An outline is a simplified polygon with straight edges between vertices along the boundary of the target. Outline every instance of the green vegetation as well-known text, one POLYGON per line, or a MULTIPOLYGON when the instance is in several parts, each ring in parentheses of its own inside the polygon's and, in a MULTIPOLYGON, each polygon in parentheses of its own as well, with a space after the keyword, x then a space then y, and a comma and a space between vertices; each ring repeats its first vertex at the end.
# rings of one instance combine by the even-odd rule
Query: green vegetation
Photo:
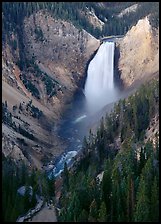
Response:
POLYGON ((29 170, 25 164, 23 162, 21 165, 17 166, 11 159, 7 159, 3 156, 2 165, 2 182, 3 186, 2 191, 2 215, 3 221, 8 222, 14 222, 21 215, 23 215, 27 213, 30 208, 34 208, 37 202, 36 198, 36 194, 40 196, 43 196, 45 201, 49 201, 49 200, 54 198, 55 186, 55 180, 54 178, 50 179, 48 179, 46 174, 36 170, 29 170), (28 192, 27 189, 24 196, 20 195, 17 191, 21 186, 32 186, 33 193, 31 197, 29 194, 29 190, 28 192))
POLYGON ((64 180, 62 194, 60 204, 62 209, 59 217, 59 221, 68 221, 68 222, 84 220, 85 221, 127 222, 136 221, 159 221, 159 149, 158 134, 155 135, 156 141, 155 145, 149 140, 144 144, 145 135, 145 131, 149 126, 150 120, 158 113, 159 107, 159 81, 154 80, 140 87, 140 90, 126 100, 121 100, 116 104, 112 113, 102 120, 96 135, 91 132, 88 137, 84 139, 84 143, 82 155, 83 158, 77 163, 76 170, 67 171, 66 165, 62 176, 64 180), (103 181, 99 181, 97 177, 103 171, 103 181), (115 140, 120 141, 120 145, 116 147, 115 140))
POLYGON ((32 116, 35 118, 39 119, 43 114, 43 112, 33 105, 32 104, 32 109, 31 107, 32 112, 32 116))
POLYGON ((17 50, 17 41, 16 40, 12 40, 11 42, 11 46, 12 46, 14 50, 17 50))
POLYGON ((7 101, 3 102, 5 103, 2 102, 2 121, 3 123, 8 125, 11 126, 12 126, 13 122, 12 121, 12 115, 8 110, 7 101))
POLYGON ((24 146, 28 146, 28 145, 23 138, 17 138, 19 137, 16 138, 18 142, 19 143, 24 146))
MULTIPOLYGON (((25 16, 29 16, 33 13, 39 10, 44 9, 48 11, 53 17, 58 19, 59 18, 70 21, 79 28, 86 28, 87 32, 94 33, 96 30, 96 33, 100 34, 98 30, 94 28, 84 16, 79 13, 80 10, 85 10, 86 5, 88 5, 88 3, 80 2, 33 2, 26 2, 22 3, 20 2, 14 3, 8 2, 10 3, 3 3, 3 12, 4 18, 3 23, 3 27, 5 30, 10 32, 16 30, 20 24, 23 20, 25 16)), ((35 30, 36 35, 39 40, 43 40, 43 34, 40 28, 35 30)), ((4 34, 3 39, 5 39, 6 38, 4 34)))
POLYGON ((107 18, 107 21, 103 27, 101 34, 103 36, 117 35, 121 35, 126 34, 127 31, 138 22, 138 20, 143 18, 146 16, 150 15, 149 20, 150 18, 150 23, 152 26, 157 28, 159 25, 159 2, 136 2, 138 5, 136 12, 131 12, 129 15, 128 13, 122 16, 121 18, 116 16, 121 12, 121 11, 130 6, 136 3, 134 2, 124 2, 120 3, 116 2, 113 2, 109 3, 104 3, 104 8, 100 9, 99 5, 94 3, 90 3, 90 8, 94 8, 96 16, 101 19, 107 18))
POLYGON ((34 57, 31 58, 33 59, 26 59, 25 63, 26 69, 32 73, 33 71, 35 74, 35 76, 39 78, 40 77, 44 74, 43 73, 39 68, 34 59, 34 57))
MULTIPOLYGON (((154 27, 158 27, 159 23, 159 2, 139 2, 136 12, 125 15, 121 18, 116 17, 121 11, 130 6, 134 4, 133 2, 125 2, 119 3, 115 2, 111 3, 103 3, 103 6, 100 6, 100 4, 95 2, 91 3, 91 2, 34 2, 21 2, 13 3, 9 2, 7 3, 3 3, 3 8, 2 9, 4 17, 3 22, 3 28, 9 32, 18 28, 19 25, 23 20, 25 16, 29 16, 33 13, 39 10, 44 9, 48 11, 54 18, 60 18, 65 20, 70 21, 76 26, 81 29, 83 28, 93 35, 97 38, 103 35, 119 35, 124 34, 128 31, 131 26, 135 25, 138 20, 150 14, 150 22, 154 27), (83 11, 86 12, 87 8, 94 11, 98 18, 102 20, 105 24, 102 31, 90 24, 90 23, 86 17, 79 12, 83 11)), ((43 40, 43 34, 41 28, 36 28, 35 32, 38 40, 43 40)), ((5 40, 5 33, 3 36, 5 40)))
MULTIPOLYGON (((36 88, 36 87, 25 74, 27 72, 35 73, 34 74, 35 78, 44 82, 46 90, 46 92, 49 97, 50 98, 56 94, 58 90, 60 90, 61 89, 59 83, 55 80, 53 79, 44 72, 41 71, 39 67, 34 61, 34 59, 29 60, 27 59, 26 58, 25 64, 23 68, 23 75, 20 75, 20 77, 23 82, 25 86, 32 94, 34 96, 38 99, 40 99, 40 94, 38 88, 36 88)), ((20 66, 21 61, 17 63, 20 66)))
MULTIPOLYGON (((14 121, 13 123, 13 117, 11 112, 9 112, 7 104, 7 101, 3 102, 5 103, 2 102, 2 123, 3 123, 11 127, 17 132, 18 132, 24 136, 32 140, 36 140, 35 136, 31 133, 30 132, 29 130, 26 130, 21 126, 19 124, 18 128, 15 123, 14 121)), ((39 119, 40 118, 45 115, 43 113, 43 112, 33 105, 32 104, 32 100, 27 104, 26 109, 26 110, 30 112, 32 117, 39 119)), ((24 110, 21 103, 19 105, 19 112, 24 110)), ((13 107, 13 111, 16 111, 17 109, 17 105, 14 105, 13 107)), ((15 117, 15 118, 20 119, 20 117, 16 116, 15 117)))
POLYGON ((24 136, 32 140, 35 140, 35 136, 34 138, 33 134, 30 133, 24 129, 19 125, 18 132, 24 136))
MULTIPOLYGON (((124 15, 123 17, 119 18, 117 16, 121 11, 135 3, 131 2, 124 2, 120 3, 116 2, 105 2, 101 4, 96 2, 30 2, 2 2, 2 42, 8 42, 12 47, 15 51, 19 46, 19 59, 15 59, 21 71, 27 71, 28 65, 28 60, 25 54, 25 49, 24 36, 25 38, 23 23, 25 17, 29 17, 30 15, 35 13, 40 10, 46 10, 52 17, 58 19, 62 19, 71 22, 80 30, 84 29, 91 34, 97 38, 101 38, 102 36, 121 35, 125 34, 132 26, 136 24, 139 19, 143 18, 148 15, 150 15, 150 22, 153 27, 159 27, 159 2, 139 2, 136 12, 124 15), (84 14, 88 10, 94 11, 97 17, 103 21, 104 23, 102 30, 92 25, 84 14), (11 34, 14 33, 17 37, 16 41, 11 39, 11 34)), ((26 87, 36 98, 40 99, 40 95, 38 90, 34 84, 28 79, 24 74, 22 79, 26 87)), ((47 93, 49 98, 55 95, 57 91, 54 86, 54 82, 50 80, 46 80, 45 83, 47 93), (51 88, 50 83, 52 86, 51 88)), ((42 30, 39 26, 35 28, 35 36, 38 41, 44 41, 44 35, 42 30)), ((42 72, 38 70, 38 66, 34 63, 33 64, 34 73, 36 77, 40 77, 42 72)))
POLYGON ((35 30, 36 39, 40 41, 43 41, 44 39, 43 33, 40 27, 36 27, 35 30))
POLYGON ((31 92, 33 96, 34 96, 38 99, 40 99, 40 95, 39 91, 33 83, 28 79, 27 78, 27 77, 24 73, 23 76, 21 74, 20 77, 21 79, 26 88, 31 92))
POLYGON ((34 193, 31 199, 30 199, 28 194, 27 194, 23 197, 17 193, 18 188, 22 186, 23 185, 29 186, 32 181, 35 181, 28 176, 28 170, 24 164, 22 166, 20 170, 12 161, 5 158, 2 162, 2 181, 3 185, 2 194, 2 204, 3 204, 2 208, 3 220, 6 221, 16 221, 19 215, 26 213, 30 207, 34 207, 36 204, 36 200, 35 195, 34 193))
MULTIPOLYGON (((114 106, 114 111, 103 119, 95 135, 91 132, 84 140, 84 144, 82 150, 82 159, 77 165, 76 170, 70 172, 65 163, 63 175, 63 187, 60 202, 61 209, 59 221, 78 221, 82 222, 87 221, 123 222, 130 221, 159 221, 159 151, 158 134, 156 134, 156 142, 155 146, 150 140, 145 144, 145 132, 149 125, 152 118, 158 113, 159 107, 159 81, 154 81, 142 86, 140 90, 134 95, 125 100, 120 100, 118 104, 114 106), (101 183, 96 176, 104 171, 101 183), (116 138, 119 142, 116 146, 116 138)), ((116 16, 124 9, 133 3, 104 3, 104 8, 97 3, 81 2, 2 2, 2 42, 9 42, 15 51, 19 45, 20 61, 16 63, 24 73, 28 69, 35 71, 37 78, 41 78, 46 87, 46 91, 49 97, 53 96, 57 92, 56 82, 40 71, 34 60, 26 60, 24 48, 24 43, 23 24, 24 18, 42 9, 46 10, 55 18, 60 18, 71 22, 80 29, 84 29, 99 39, 102 35, 117 35, 124 34, 140 19, 150 14, 150 22, 154 27, 158 27, 159 21, 159 2, 141 2, 136 13, 131 13, 120 18, 116 16), (88 20, 80 11, 85 11, 86 7, 94 9, 95 13, 105 24, 102 31, 90 24, 88 20), (12 32, 17 34, 18 39, 10 41, 12 32)), ((44 196, 45 200, 48 201, 54 197, 54 178, 48 179, 45 173, 34 170, 29 170, 24 164, 17 166, 11 159, 6 159, 3 154, 2 167, 2 213, 4 221, 16 221, 19 215, 26 213, 28 209, 35 206, 36 202, 36 194, 44 196), (30 199, 28 191, 22 196, 17 193, 17 188, 24 186, 32 186, 33 194, 30 199)), ((12 115, 8 110, 7 102, 2 103, 2 122, 12 127, 23 135, 31 139, 36 138, 22 127, 17 128, 15 124, 12 120, 12 115)), ((39 91, 26 75, 23 73, 22 80, 27 89, 37 98, 40 99, 40 95, 39 91)), ((32 105, 31 100, 27 108, 31 112, 32 116, 39 119, 43 115, 41 110, 32 105)), ((44 36, 40 26, 35 29, 35 34, 38 41, 44 40, 44 36)), ((27 146, 24 139, 16 138, 23 146, 27 146)), ((16 111, 18 107, 14 105, 13 110, 16 111)), ((23 105, 19 105, 20 112, 23 105)))
POLYGON ((42 79, 42 81, 44 81, 46 89, 47 95, 50 97, 54 96, 56 94, 57 90, 57 85, 56 87, 57 82, 55 81, 46 74, 45 74, 42 79))
POLYGON ((26 109, 29 113, 30 111, 31 116, 38 119, 42 117, 43 116, 44 116, 43 112, 32 104, 32 100, 30 100, 28 104, 26 105, 26 109))

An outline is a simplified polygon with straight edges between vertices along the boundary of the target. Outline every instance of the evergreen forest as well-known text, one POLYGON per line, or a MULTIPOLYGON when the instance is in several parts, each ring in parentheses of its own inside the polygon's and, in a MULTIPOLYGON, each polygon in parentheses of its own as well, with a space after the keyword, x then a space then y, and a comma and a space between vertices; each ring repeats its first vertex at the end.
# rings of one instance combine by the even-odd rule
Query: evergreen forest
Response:
POLYGON ((150 16, 150 22, 153 27, 159 27, 159 2, 139 2, 138 5, 137 11, 129 14, 125 14, 124 16, 120 18, 117 16, 121 11, 135 3, 136 2, 122 2, 122 4, 119 2, 103 3, 103 5, 95 2, 33 2, 9 2, 2 4, 2 12, 3 10, 2 19, 2 27, 3 29, 2 40, 6 40, 6 35, 10 35, 11 31, 12 32, 18 31, 21 37, 22 27, 23 21, 25 17, 28 17, 32 14, 40 10, 47 10, 54 18, 59 19, 59 18, 67 21, 71 21, 76 27, 80 29, 84 29, 91 34, 97 38, 104 36, 117 35, 124 35, 132 26, 136 24, 138 20, 143 18, 149 14, 150 16), (95 14, 104 24, 102 30, 97 27, 95 27, 89 22, 88 18, 80 13, 81 11, 85 11, 87 10, 93 10, 95 14))
POLYGON ((154 135, 155 143, 146 137, 146 130, 149 128, 150 122, 158 113, 159 109, 159 85, 158 81, 154 80, 149 83, 144 85, 132 96, 125 100, 121 100, 115 106, 114 110, 102 120, 99 128, 95 135, 90 131, 89 136, 84 139, 83 152, 82 159, 77 164, 75 169, 69 170, 65 165, 63 175, 63 188, 60 202, 61 212, 59 218, 60 221, 77 222, 137 222, 144 222, 149 221, 154 222, 159 221, 159 136, 157 132, 154 135), (98 174, 103 174, 103 179, 99 181, 98 174), (119 141, 119 146, 113 144, 119 141))
MULTIPOLYGON (((149 128, 152 119, 157 118, 159 109, 159 80, 153 80, 148 83, 143 85, 138 91, 127 99, 120 100, 114 107, 113 111, 100 121, 100 126, 95 134, 90 131, 89 136, 84 138, 81 159, 73 164, 73 166, 70 170, 65 163, 62 175, 63 183, 61 193, 61 197, 58 206, 61 210, 57 221, 80 222, 89 221, 100 222, 104 221, 107 222, 152 221, 154 222, 159 220, 159 135, 157 131, 154 135, 153 140, 147 140, 146 132, 149 128), (103 178, 100 180, 97 174, 102 174, 103 178), (119 142, 118 146, 115 142, 119 142)), ((46 173, 33 169, 28 169, 24 163, 18 166, 10 159, 6 159, 3 155, 2 162, 2 182, 3 186, 2 191, 2 212, 4 221, 16 221, 19 216, 26 213, 28 210, 36 205, 36 197, 43 196, 45 201, 48 202, 52 199, 54 203, 55 193, 55 177, 49 179, 46 173), (29 198, 29 192, 27 189, 24 196, 20 195, 17 190, 22 186, 31 186, 33 190, 33 194, 29 198)))
POLYGON ((37 199, 43 197, 44 201, 49 203, 49 201, 54 199, 55 189, 54 190, 55 184, 55 178, 53 177, 49 179, 45 173, 39 170, 35 169, 31 169, 22 161, 18 166, 12 159, 3 157, 2 160, 2 220, 6 222, 15 222, 19 216, 25 215, 29 210, 35 207, 37 203, 37 199), (23 195, 18 192, 18 189, 23 186, 27 187, 23 195), (30 195, 29 187, 32 187, 32 194, 30 195))

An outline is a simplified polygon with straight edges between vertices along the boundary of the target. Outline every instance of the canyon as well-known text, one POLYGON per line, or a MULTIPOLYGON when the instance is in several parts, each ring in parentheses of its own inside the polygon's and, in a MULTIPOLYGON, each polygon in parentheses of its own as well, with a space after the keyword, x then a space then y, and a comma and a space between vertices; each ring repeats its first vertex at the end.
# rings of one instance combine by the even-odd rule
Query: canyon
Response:
MULTIPOLYGON (((7 101, 9 111, 12 111, 13 106, 23 104, 23 113, 19 112, 18 110, 14 112, 14 116, 18 115, 21 120, 28 123, 28 131, 34 134, 35 137, 43 140, 38 144, 17 133, 11 128, 3 124, 3 139, 3 152, 5 156, 10 156, 16 161, 23 159, 29 164, 31 164, 41 170, 43 163, 40 159, 52 158, 62 153, 65 147, 55 132, 65 109, 71 106, 70 104, 74 93, 78 87, 79 83, 85 72, 86 63, 99 45, 99 41, 84 30, 79 30, 70 23, 65 21, 57 20, 53 19, 47 12, 44 13, 41 11, 33 15, 24 21, 24 37, 25 45, 24 49, 27 60, 31 60, 34 54, 34 62, 40 73, 46 74, 56 83, 58 90, 54 96, 48 96, 43 81, 36 77, 32 68, 32 63, 26 71, 21 71, 15 60, 20 60, 20 52, 21 50, 18 46, 15 52, 7 42, 4 46, 3 44, 2 59, 2 68, 3 72, 2 81, 3 90, 2 97, 2 101, 7 101), (33 96, 20 79, 20 75, 26 74, 39 90, 41 95, 39 100, 33 96), (26 105, 32 99, 32 105, 38 108, 43 112, 44 116, 40 121, 32 117, 26 110, 26 105), (38 28, 40 26, 44 36, 44 41, 38 41, 32 33, 34 29, 38 28), (27 159, 23 154, 22 149, 23 145, 18 143, 17 138, 23 138, 28 145, 26 154, 31 156, 27 159)), ((18 42, 18 37, 12 33, 13 40, 18 42)), ((14 117, 14 122, 19 121, 14 117)))
MULTIPOLYGON (((47 11, 40 10, 24 20, 23 27, 23 34, 22 36, 24 45, 22 49, 16 33, 12 33, 11 40, 17 43, 17 47, 14 50, 8 42, 3 45, 2 54, 2 102, 7 101, 8 109, 11 113, 13 107, 22 104, 23 112, 17 109, 13 114, 13 121, 17 125, 22 125, 28 132, 33 134, 37 140, 28 139, 20 133, 18 133, 6 124, 2 124, 2 147, 4 155, 12 157, 17 162, 23 160, 30 166, 34 166, 41 170, 45 163, 59 156, 67 148, 66 140, 61 139, 58 133, 64 114, 73 107, 73 101, 75 94, 80 92, 83 96, 82 83, 86 75, 88 64, 97 51, 100 45, 100 41, 84 30, 79 29, 69 22, 58 19, 54 19, 47 11), (35 97, 26 87, 22 78, 25 75, 36 87, 40 94, 40 98, 35 97), (26 110, 32 100, 31 109, 35 107, 42 111, 43 116, 37 119, 32 116, 32 112, 26 110), (46 85, 43 80, 45 76, 49 77, 55 91, 53 95, 47 94, 46 85), (18 62, 21 58, 22 51, 24 52, 25 58, 28 62, 28 67, 24 69, 20 68, 18 62), (24 139, 25 144, 19 139, 24 139), (37 75, 34 69, 37 69, 37 75)), ((115 47, 115 62, 118 66, 117 71, 115 74, 122 83, 124 89, 128 89, 136 83, 140 84, 142 80, 158 75, 159 45, 159 29, 152 30, 147 17, 145 17, 129 30, 125 36, 116 40, 115 47)))
POLYGON ((40 221, 108 221, 157 220, 159 215, 157 198, 158 194, 159 141, 159 30, 158 3, 103 2, 99 3, 34 2, 14 3, 3 3, 2 18, 2 147, 3 210, 2 214, 5 221, 29 222, 40 221), (140 206, 145 206, 145 212, 140 210, 140 206), (144 200, 144 196, 148 198, 148 201, 144 200), (149 192, 147 197, 145 189, 149 192))

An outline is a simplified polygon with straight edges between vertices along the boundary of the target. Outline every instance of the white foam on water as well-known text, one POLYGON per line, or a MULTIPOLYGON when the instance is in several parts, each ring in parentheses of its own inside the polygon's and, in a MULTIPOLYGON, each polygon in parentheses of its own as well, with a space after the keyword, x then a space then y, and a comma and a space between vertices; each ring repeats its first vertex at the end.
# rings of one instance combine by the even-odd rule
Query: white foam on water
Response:
POLYGON ((84 115, 81 116, 76 119, 73 123, 77 123, 81 121, 88 116, 84 114, 84 115))

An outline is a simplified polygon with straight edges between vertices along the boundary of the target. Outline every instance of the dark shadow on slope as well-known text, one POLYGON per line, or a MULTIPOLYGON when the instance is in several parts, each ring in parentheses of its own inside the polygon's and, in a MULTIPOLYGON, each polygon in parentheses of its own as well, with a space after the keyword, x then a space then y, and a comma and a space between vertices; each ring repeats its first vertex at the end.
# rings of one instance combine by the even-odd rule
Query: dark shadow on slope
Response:
POLYGON ((119 90, 123 90, 124 88, 123 80, 121 78, 121 71, 119 69, 119 64, 120 54, 120 50, 119 46, 116 47, 115 45, 114 60, 114 82, 115 88, 116 86, 119 90))

